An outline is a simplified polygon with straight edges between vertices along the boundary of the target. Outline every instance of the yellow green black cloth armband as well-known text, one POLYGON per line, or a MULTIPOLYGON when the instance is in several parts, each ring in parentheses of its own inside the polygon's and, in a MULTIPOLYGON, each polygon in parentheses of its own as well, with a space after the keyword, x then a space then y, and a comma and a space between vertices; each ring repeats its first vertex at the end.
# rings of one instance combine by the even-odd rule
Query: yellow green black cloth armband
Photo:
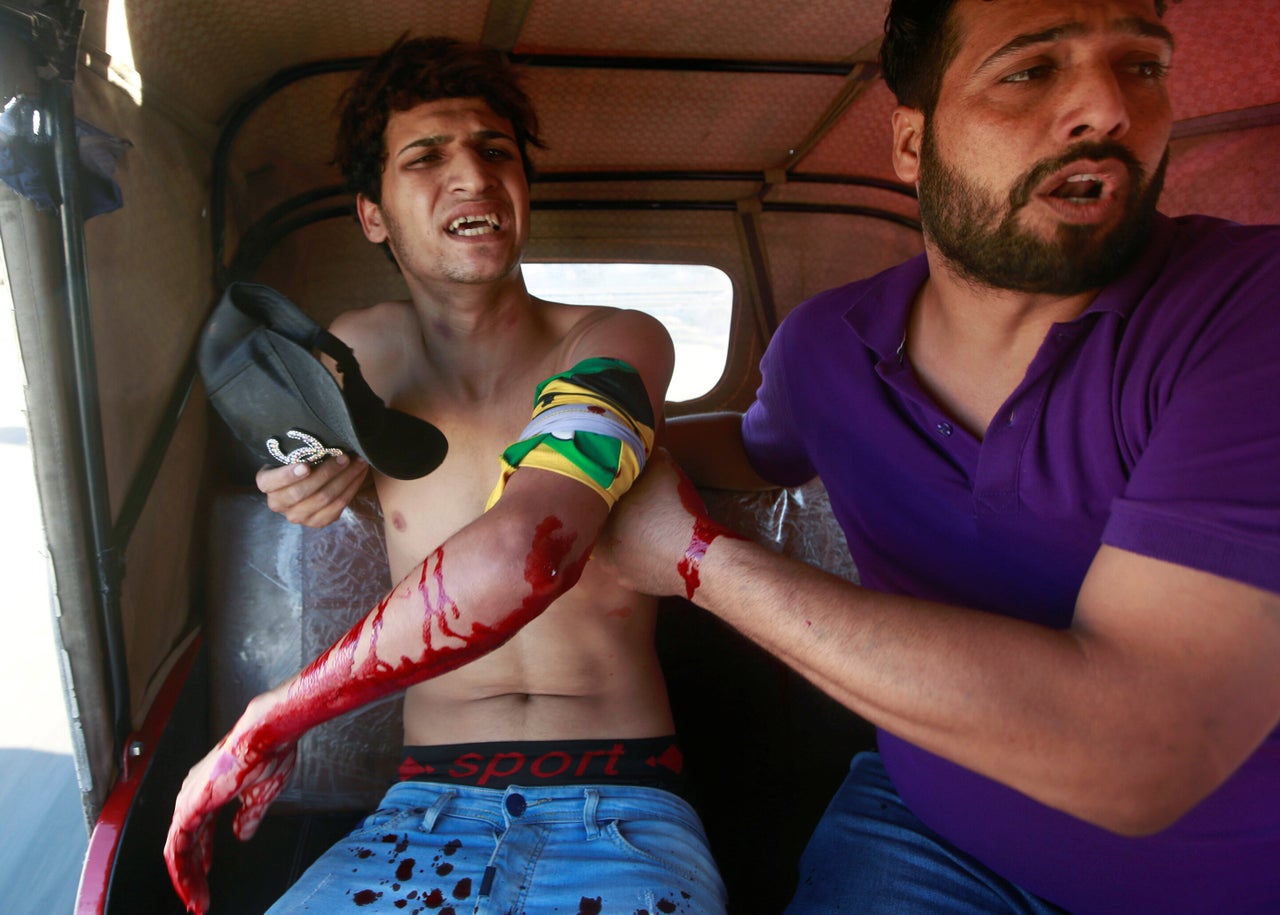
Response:
POLYGON ((612 507, 640 474, 653 447, 655 422, 650 402, 639 372, 619 359, 598 357, 581 361, 567 371, 547 378, 537 386, 532 418, 517 441, 506 448, 501 456, 501 476, 486 504, 486 511, 498 501, 511 475, 521 467, 534 467, 570 477, 590 487, 612 507))

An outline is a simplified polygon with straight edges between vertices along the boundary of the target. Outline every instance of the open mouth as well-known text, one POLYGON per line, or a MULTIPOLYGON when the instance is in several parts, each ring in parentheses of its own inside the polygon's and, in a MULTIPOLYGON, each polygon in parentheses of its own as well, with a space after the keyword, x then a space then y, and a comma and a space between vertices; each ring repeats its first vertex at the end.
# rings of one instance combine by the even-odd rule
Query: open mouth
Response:
POLYGON ((1102 199, 1106 190, 1107 184, 1102 176, 1086 173, 1071 176, 1049 192, 1048 196, 1062 200, 1079 203, 1088 203, 1102 199))
POLYGON ((458 217, 448 224, 446 231, 451 235, 463 237, 471 237, 497 233, 501 230, 502 226, 498 217, 492 214, 484 214, 458 217))

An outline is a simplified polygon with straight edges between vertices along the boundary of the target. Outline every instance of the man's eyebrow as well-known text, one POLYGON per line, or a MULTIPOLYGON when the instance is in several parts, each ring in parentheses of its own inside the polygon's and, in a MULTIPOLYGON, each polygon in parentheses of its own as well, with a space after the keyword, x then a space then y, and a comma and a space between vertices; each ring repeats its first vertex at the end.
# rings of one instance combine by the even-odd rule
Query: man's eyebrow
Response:
MULTIPOLYGON (((446 145, 456 139, 454 134, 439 134, 418 138, 413 140, 400 149, 397 155, 401 155, 412 149, 419 148, 433 148, 446 145)), ((515 143, 515 138, 503 131, 495 129, 482 129, 469 134, 467 138, 473 142, 481 142, 489 140, 500 139, 515 143)))
POLYGON ((453 140, 453 135, 440 135, 429 136, 417 138, 408 143, 398 151, 397 155, 402 154, 412 149, 419 148, 431 148, 445 145, 453 140))
MULTIPOLYGON (((991 54, 980 64, 975 72, 981 72, 998 64, 1003 60, 1029 47, 1052 43, 1082 35, 1087 31, 1082 23, 1070 23, 1065 25, 1017 36, 991 54)), ((1171 52, 1174 46, 1173 34, 1162 25, 1139 17, 1132 17, 1116 21, 1107 31, 1156 39, 1168 45, 1171 52)))

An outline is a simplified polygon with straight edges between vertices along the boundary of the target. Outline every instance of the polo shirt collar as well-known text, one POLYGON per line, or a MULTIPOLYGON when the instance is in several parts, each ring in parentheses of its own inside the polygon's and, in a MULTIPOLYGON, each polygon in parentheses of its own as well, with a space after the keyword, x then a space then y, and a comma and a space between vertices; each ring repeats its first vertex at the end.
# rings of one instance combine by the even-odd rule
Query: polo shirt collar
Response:
MULTIPOLYGON (((882 360, 897 360, 904 336, 911 303, 930 273, 926 255, 920 254, 858 285, 852 305, 844 312, 844 319, 863 343, 882 360)), ((1167 261, 1174 234, 1174 222, 1162 214, 1156 213, 1151 235, 1142 253, 1125 274, 1104 287, 1076 321, 1082 320, 1086 315, 1111 312, 1127 318, 1167 261)))

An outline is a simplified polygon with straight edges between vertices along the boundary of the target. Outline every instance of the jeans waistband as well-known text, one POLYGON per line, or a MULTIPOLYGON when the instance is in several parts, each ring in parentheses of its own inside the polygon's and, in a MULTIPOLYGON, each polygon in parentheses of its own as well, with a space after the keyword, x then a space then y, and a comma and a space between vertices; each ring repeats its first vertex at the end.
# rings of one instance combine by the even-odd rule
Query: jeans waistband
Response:
POLYGON ((446 814, 484 820, 506 827, 521 823, 538 824, 585 822, 590 833, 602 822, 632 818, 656 818, 679 823, 700 833, 703 829, 700 819, 689 803, 677 795, 663 789, 639 786, 615 785, 530 786, 512 785, 504 789, 479 788, 475 786, 410 781, 394 784, 383 798, 382 809, 422 810, 424 814, 423 828, 430 831, 438 817, 446 814))

